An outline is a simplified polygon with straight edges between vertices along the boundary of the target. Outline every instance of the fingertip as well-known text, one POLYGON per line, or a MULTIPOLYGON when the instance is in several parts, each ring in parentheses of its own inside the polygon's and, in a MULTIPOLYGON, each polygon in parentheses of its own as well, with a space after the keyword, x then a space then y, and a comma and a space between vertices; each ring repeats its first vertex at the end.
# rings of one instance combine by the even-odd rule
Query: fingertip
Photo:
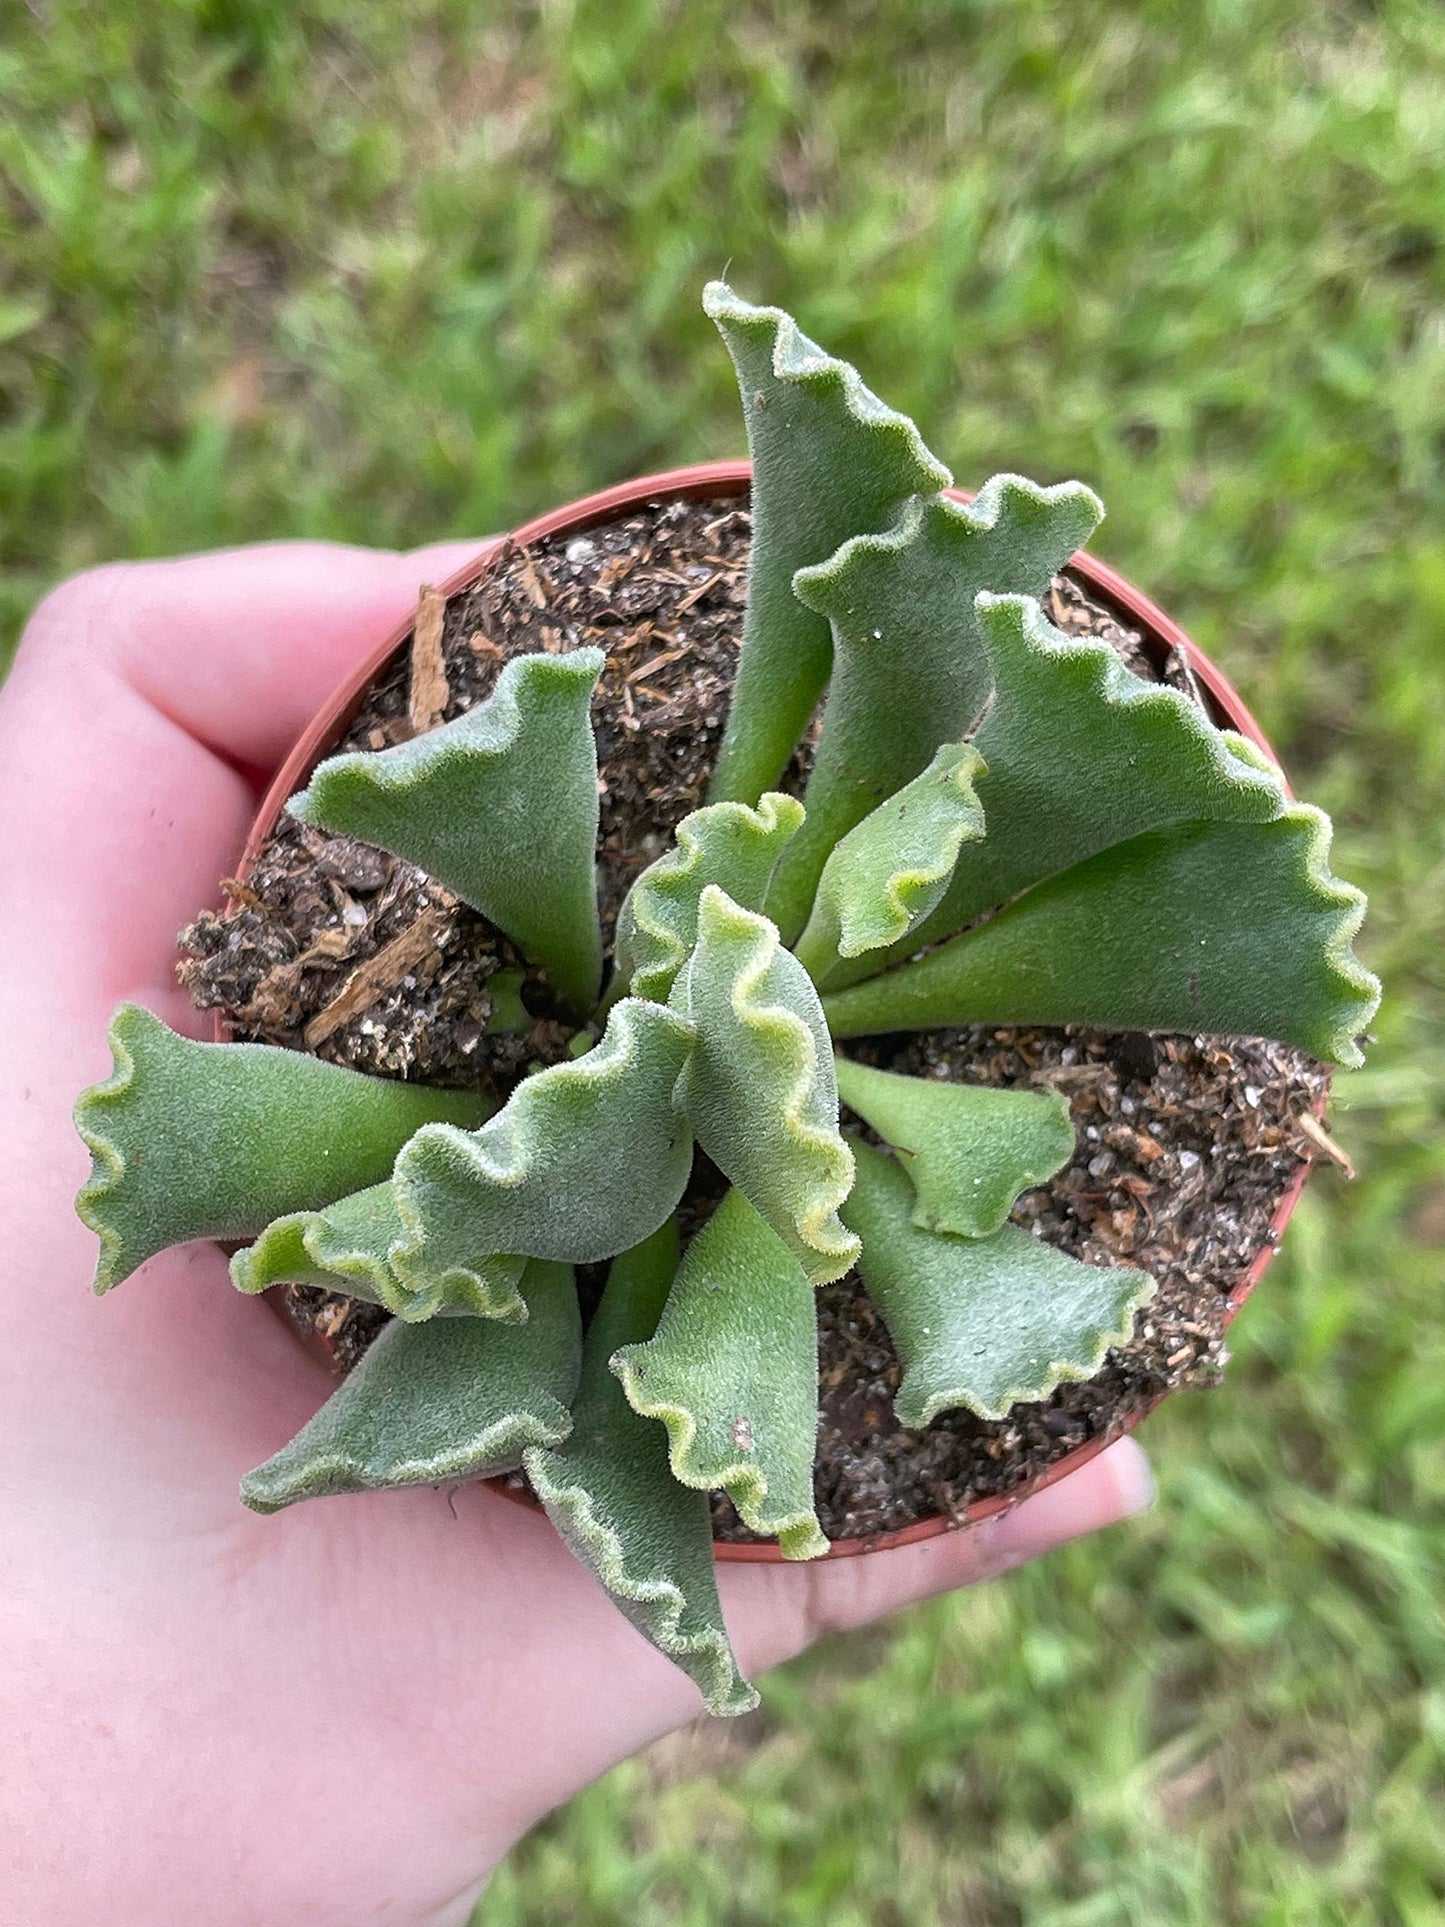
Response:
POLYGON ((1157 1498, 1157 1488, 1148 1456, 1134 1438, 1127 1436, 1102 1456, 1110 1462, 1112 1473, 1118 1485, 1123 1506, 1121 1517, 1133 1516, 1151 1507, 1157 1498))
POLYGON ((1116 1442, 1078 1470, 989 1522, 990 1552, 1000 1570, 1006 1570, 1145 1510, 1155 1499, 1155 1487, 1149 1461, 1138 1443, 1128 1436, 1116 1442))

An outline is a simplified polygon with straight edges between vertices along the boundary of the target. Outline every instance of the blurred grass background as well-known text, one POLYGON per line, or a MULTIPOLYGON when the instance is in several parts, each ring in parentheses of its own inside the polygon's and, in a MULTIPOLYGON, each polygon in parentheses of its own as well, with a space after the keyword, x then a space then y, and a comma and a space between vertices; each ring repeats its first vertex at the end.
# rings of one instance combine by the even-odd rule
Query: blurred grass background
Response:
POLYGON ((1424 0, 1054 0, 562 0, 478 7, 453 0, 13 0, 0 31, 0 613, 7 637, 50 582, 91 561, 288 534, 401 544, 488 531, 611 479, 742 448, 729 365, 697 308, 701 281, 728 265, 742 292, 784 303, 909 411, 965 482, 1001 467, 1095 484, 1111 511, 1096 548, 1160 598, 1239 682, 1306 792, 1336 814, 1339 867, 1374 897, 1365 950, 1389 988, 1369 1068, 1340 1082, 1336 1126, 1362 1177, 1318 1176, 1264 1291, 1241 1322, 1229 1389, 1178 1401, 1149 1425, 1162 1502, 1147 1521, 805 1661, 769 1681, 759 1715, 673 1739, 586 1793, 524 1844, 492 1886, 481 1924, 1113 1927, 1127 1923, 1438 1923, 1445 1915, 1445 1027, 1445 12, 1424 0))

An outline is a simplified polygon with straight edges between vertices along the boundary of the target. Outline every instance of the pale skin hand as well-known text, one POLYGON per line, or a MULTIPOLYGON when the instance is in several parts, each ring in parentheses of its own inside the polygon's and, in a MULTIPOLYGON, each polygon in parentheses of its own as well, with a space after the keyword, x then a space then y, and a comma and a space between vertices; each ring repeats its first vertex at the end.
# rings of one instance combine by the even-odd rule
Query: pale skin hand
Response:
MULTIPOLYGON (((98 1906, 117 1927, 461 1925, 489 1868, 539 1816, 618 1760, 697 1713, 696 1690, 630 1628, 540 1518, 480 1487, 340 1498, 261 1520, 239 1506, 237 1479, 294 1433, 325 1396, 328 1380, 265 1306, 236 1295, 214 1246, 164 1254, 102 1303, 88 1292, 95 1245, 70 1208, 88 1161, 69 1121, 75 1095, 110 1069, 104 1027, 116 1002, 132 997, 192 1036, 208 1032, 173 981, 174 937, 233 864, 265 778, 343 673, 476 545, 399 556, 315 545, 290 545, 92 572, 64 586, 37 611, 0 704, 0 1216, 7 1259, 0 1280, 0 1920, 91 1927, 98 1906)), ((1126 1440, 1051 1490, 986 1526, 862 1560, 722 1569, 723 1604, 744 1666, 756 1675, 828 1631, 856 1627, 928 1594, 979 1581, 1148 1503, 1143 1456, 1126 1440)))

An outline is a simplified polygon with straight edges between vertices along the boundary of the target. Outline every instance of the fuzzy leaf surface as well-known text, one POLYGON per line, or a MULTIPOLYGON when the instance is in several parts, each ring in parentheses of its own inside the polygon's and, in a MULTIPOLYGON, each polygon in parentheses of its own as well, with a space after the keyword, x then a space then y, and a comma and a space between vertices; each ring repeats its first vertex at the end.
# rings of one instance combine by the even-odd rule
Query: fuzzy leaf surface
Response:
POLYGON ((673 1010, 634 998, 615 1005, 602 1040, 590 1053, 525 1078, 500 1112, 476 1133, 445 1126, 421 1130, 404 1148, 389 1184, 342 1201, 327 1211, 280 1221, 232 1264, 238 1287, 256 1291, 282 1277, 315 1275, 285 1267, 305 1264, 346 1278, 344 1289, 383 1304, 401 1318, 421 1321, 443 1310, 517 1321, 526 1316, 517 1285, 524 1256, 580 1263, 608 1258, 649 1236, 672 1212, 691 1174, 692 1136, 673 1094, 693 1042, 693 1027, 673 1010))
POLYGON ((1001 1420, 1014 1404, 1045 1398, 1061 1381, 1091 1378, 1110 1347, 1128 1338, 1136 1309, 1154 1295, 1154 1281, 1138 1270, 1088 1266, 1008 1223, 986 1238, 961 1238, 920 1229, 914 1221, 912 1185, 896 1161, 859 1141, 857 1181, 845 1211, 864 1241, 860 1267, 867 1289, 886 1322, 905 1373, 893 1406, 901 1424, 919 1429, 944 1412, 965 1407, 983 1419, 1001 1420))
POLYGON ((527 1260, 522 1254, 469 1254, 468 1261, 440 1279, 414 1284, 393 1262, 393 1254, 405 1248, 411 1236, 392 1181, 386 1181, 348 1195, 322 1210, 291 1213, 272 1221, 252 1244, 233 1254, 229 1268, 235 1288, 251 1296, 282 1282, 306 1282, 381 1306, 402 1322, 420 1323, 437 1316, 486 1318, 521 1324, 527 1312, 518 1286, 527 1260))
POLYGON ((992 670, 979 633, 975 603, 979 591, 1043 594, 1052 576, 1093 533, 1104 513, 1096 496, 1079 482, 1043 488, 1013 474, 993 477, 967 507, 938 496, 910 502, 896 527, 886 533, 855 536, 827 561, 799 572, 794 585, 798 597, 831 623, 835 663, 819 742, 805 795, 808 818, 780 864, 767 907, 788 939, 803 926, 828 852, 855 824, 926 767, 938 746, 967 736, 990 695, 992 670))
POLYGON ((632 1410, 608 1362, 618 1348, 651 1340, 677 1268, 678 1239, 671 1220, 642 1245, 616 1259, 586 1338, 571 1435, 555 1450, 532 1445, 522 1458, 532 1485, 566 1545, 602 1583, 637 1630, 695 1680, 711 1713, 728 1716, 753 1709, 758 1696, 742 1677, 729 1642, 718 1596, 709 1503, 705 1492, 678 1483, 670 1470, 666 1429, 632 1410))
POLYGON ((382 1331, 353 1371, 291 1443, 241 1481, 241 1500, 255 1511, 271 1514, 302 1499, 373 1490, 481 1479, 517 1469, 527 1448, 558 1444, 573 1425, 568 1408, 577 1384, 582 1338, 574 1277, 567 1265, 533 1260, 527 1265, 521 1284, 529 1315, 524 1325, 461 1317, 419 1325, 394 1321, 382 1331))
POLYGON ((673 1003, 693 1024, 697 1040, 679 1083, 679 1098, 702 1148, 757 1209, 817 1284, 839 1277, 854 1263, 857 1245, 836 1214, 852 1180, 852 1157, 839 1131, 833 1053, 817 992, 803 967, 781 944, 770 920, 736 905, 718 886, 708 885, 700 897, 697 944, 675 987, 673 1003))
POLYGON ((832 649, 827 622, 796 599, 791 588, 796 570, 829 557, 849 537, 892 526, 907 497, 949 486, 950 473, 926 448, 914 424, 874 396, 850 365, 826 353, 778 308, 752 306, 718 280, 704 290, 703 306, 723 336, 738 375, 753 469, 751 497, 753 532, 743 643, 727 724, 710 792, 712 800, 756 801, 781 775, 829 676, 832 649))
POLYGON ((486 1116, 489 1106, 477 1096, 366 1076, 302 1053, 260 1044, 204 1044, 182 1037, 140 1006, 122 1004, 107 1031, 114 1063, 113 1076, 82 1094, 75 1109, 76 1128, 92 1154, 92 1173, 77 1197, 77 1214, 101 1239, 94 1288, 106 1292, 160 1250, 195 1239, 251 1237, 279 1212, 319 1205, 388 1173, 398 1151, 423 1124, 439 1120, 472 1125, 486 1116))
POLYGON ((973 1023, 1082 1024, 1110 1028, 1266 1036, 1351 1067, 1363 1061, 1357 1040, 1379 1004, 1379 982, 1357 962, 1350 945, 1364 914, 1364 896, 1329 872, 1329 819, 1311 806, 1290 803, 1270 822, 1192 824, 1135 837, 1039 885, 986 921, 912 963, 830 995, 824 1005, 835 1037, 973 1023))
POLYGON ((823 868, 811 917, 795 952, 818 986, 831 985, 841 959, 858 959, 907 940, 944 898, 961 846, 985 835, 984 812, 973 784, 985 767, 977 750, 967 743, 942 745, 926 769, 858 823, 834 848, 823 868))
POLYGON ((977 785, 989 828, 985 839, 960 854, 941 904, 910 938, 913 948, 939 940, 1032 885, 1129 837, 1172 824, 1207 820, 1266 821, 1278 815, 1287 801, 1281 775, 1246 738, 1215 728, 1197 704, 1175 689, 1145 681, 1128 670, 1105 641, 1067 636, 1050 624, 1032 598, 984 595, 978 600, 978 623, 992 666, 994 697, 973 739, 987 766, 977 785))
POLYGON ((919 1228, 970 1237, 989 1236, 1005 1222, 1021 1191, 1054 1175, 1068 1160, 1076 1142, 1067 1102, 1056 1093, 1004 1089, 894 1074, 839 1056, 835 1061, 840 1099, 892 1146, 916 1193, 912 1220, 919 1228))
POLYGON ((743 908, 760 911, 780 854, 803 820, 802 803, 781 793, 768 792, 755 809, 738 802, 713 803, 687 815, 677 826, 674 846, 642 872, 629 891, 619 915, 615 948, 617 979, 635 995, 665 1003, 696 940, 699 898, 706 884, 715 884, 743 908))
POLYGON ((633 1412, 666 1425, 672 1475, 689 1488, 726 1491, 751 1530, 778 1540, 784 1557, 807 1560, 828 1550, 813 1509, 812 1472, 817 1430, 817 1333, 813 1288, 800 1264, 739 1191, 732 1189, 690 1245, 670 1291, 654 1338, 620 1347, 611 1360, 633 1412))
POLYGON ((594 858, 599 816, 596 750, 590 719, 590 697, 605 660, 602 650, 588 648, 561 655, 532 654, 514 658, 503 667, 491 697, 448 724, 381 752, 347 752, 323 762, 289 808, 301 821, 368 841, 418 865, 507 933, 578 1012, 591 1010, 603 967, 594 858))

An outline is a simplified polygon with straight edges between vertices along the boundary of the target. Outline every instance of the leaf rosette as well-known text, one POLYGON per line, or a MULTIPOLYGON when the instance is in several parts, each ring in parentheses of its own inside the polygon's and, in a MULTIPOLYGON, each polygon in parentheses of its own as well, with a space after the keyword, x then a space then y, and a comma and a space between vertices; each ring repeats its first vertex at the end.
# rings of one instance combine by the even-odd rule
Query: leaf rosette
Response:
MULTIPOLYGON (((100 1240, 96 1287, 106 1291, 168 1246, 203 1237, 237 1243, 231 1275, 247 1293, 299 1280, 368 1300, 392 1315, 363 1359, 303 1430, 242 1483, 245 1503, 267 1513, 306 1499, 523 1471, 561 1534, 641 1632, 688 1672, 715 1713, 755 1703, 729 1646, 712 1569, 710 1495, 727 1494, 750 1529, 801 1560, 827 1551, 812 1492, 818 1404, 816 1290, 854 1269, 886 1322, 902 1369, 894 1413, 910 1429, 962 1408, 987 1421, 1097 1371, 1155 1287, 1141 1271, 1082 1263, 1013 1223, 1020 1194, 1056 1174, 1075 1152, 1070 1111, 1057 1095, 900 1074, 842 1048, 852 1039, 993 1023, 1261 1035, 1351 1065, 1380 993, 1352 950, 1364 899, 1331 873, 1328 819, 1289 795, 1278 769, 1185 694, 1135 675, 1104 642, 1062 634, 1045 619, 1041 598, 1103 514, 1087 487, 997 476, 965 507, 915 429, 777 309, 753 307, 716 282, 704 297, 738 370, 753 464, 753 541, 741 654, 711 791, 626 892, 609 961, 598 911, 599 766, 591 715, 605 658, 598 648, 514 656, 485 701, 404 744, 328 758, 290 807, 303 822, 359 838, 419 866, 507 938, 573 1028, 572 1056, 516 1081, 503 1101, 360 1074, 270 1045, 198 1045, 127 1005, 110 1028, 115 1072, 76 1108, 93 1167, 77 1206, 100 1240), (609 1282, 585 1329, 574 1268, 606 1263, 609 1282), (776 788, 805 740, 803 795, 776 788)), ((526 1029, 526 983, 506 981, 509 1029, 526 1029)))

